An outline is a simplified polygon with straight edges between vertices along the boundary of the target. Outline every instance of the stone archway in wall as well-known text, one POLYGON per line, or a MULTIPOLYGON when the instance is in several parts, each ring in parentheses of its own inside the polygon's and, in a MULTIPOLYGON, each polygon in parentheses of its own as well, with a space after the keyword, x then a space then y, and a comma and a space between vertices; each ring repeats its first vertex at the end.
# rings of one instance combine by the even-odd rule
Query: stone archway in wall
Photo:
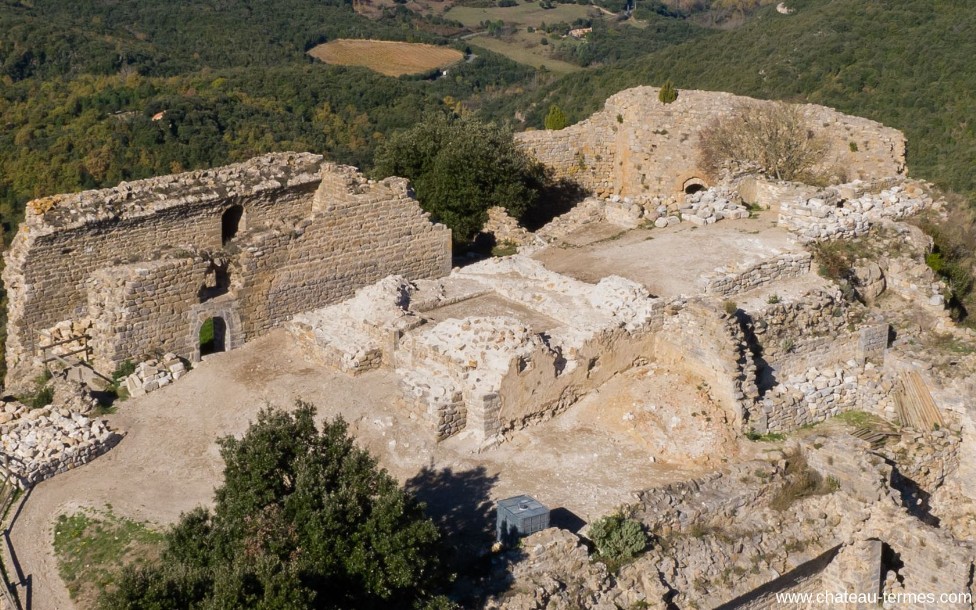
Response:
POLYGON ((681 185, 681 190, 686 196, 706 189, 709 187, 703 178, 697 177, 691 177, 684 180, 681 185))
POLYGON ((189 358, 194 362, 199 362, 202 357, 210 354, 233 350, 243 345, 243 329, 236 305, 236 301, 227 300, 219 303, 209 302, 203 303, 192 312, 190 317, 191 321, 187 343, 189 347, 189 358))

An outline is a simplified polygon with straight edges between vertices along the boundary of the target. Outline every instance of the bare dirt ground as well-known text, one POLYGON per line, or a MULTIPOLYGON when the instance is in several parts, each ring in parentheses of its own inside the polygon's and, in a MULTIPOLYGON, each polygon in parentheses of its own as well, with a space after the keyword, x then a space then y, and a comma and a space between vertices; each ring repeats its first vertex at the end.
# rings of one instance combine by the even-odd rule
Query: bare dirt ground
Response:
MULTIPOLYGON (((20 591, 30 610, 68 609, 74 607, 60 578, 52 548, 53 526, 57 516, 84 506, 111 506, 117 515, 164 524, 173 523, 182 512, 211 501, 214 488, 221 481, 222 463, 215 440, 224 435, 241 435, 260 409, 268 404, 289 408, 298 397, 317 405, 321 419, 342 414, 361 444, 371 450, 383 466, 430 505, 432 515, 450 528, 471 525, 480 533, 490 530, 492 501, 520 493, 530 493, 565 516, 589 519, 609 512, 616 506, 633 499, 632 491, 690 477, 716 463, 680 468, 668 464, 665 434, 650 430, 642 400, 666 405, 677 400, 688 410, 706 411, 707 400, 697 409, 694 396, 648 397, 647 392, 670 392, 684 381, 636 369, 616 379, 557 418, 514 435, 508 443, 479 452, 472 439, 462 436, 434 444, 428 431, 395 407, 398 393, 392 372, 375 372, 352 378, 307 364, 285 331, 278 330, 240 349, 208 358, 179 382, 148 395, 121 403, 118 412, 108 417, 111 425, 127 435, 116 448, 84 467, 62 474, 35 487, 13 524, 11 536, 19 574, 29 582, 28 591, 20 591)), ((675 426, 667 431, 678 445, 701 434, 699 425, 675 426)))
POLYGON ((637 229, 626 231, 606 223, 593 223, 568 236, 563 242, 549 246, 535 255, 548 269, 588 282, 596 282, 608 275, 615 274, 643 284, 655 296, 668 297, 700 293, 696 282, 700 276, 733 262, 743 266, 772 256, 779 252, 797 252, 803 249, 788 232, 775 226, 775 214, 766 212, 753 219, 727 220, 703 227, 696 227, 688 223, 662 229, 637 229))

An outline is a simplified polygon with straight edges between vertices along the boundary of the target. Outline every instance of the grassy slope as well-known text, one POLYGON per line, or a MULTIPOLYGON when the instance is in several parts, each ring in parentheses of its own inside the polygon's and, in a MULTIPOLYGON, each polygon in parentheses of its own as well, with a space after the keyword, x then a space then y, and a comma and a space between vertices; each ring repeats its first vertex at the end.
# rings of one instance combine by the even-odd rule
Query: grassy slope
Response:
POLYGON ((509 7, 501 7, 483 8, 464 6, 455 6, 445 13, 445 17, 459 21, 469 27, 477 27, 482 21, 489 20, 493 21, 500 20, 518 25, 538 27, 543 23, 571 22, 579 18, 586 18, 596 10, 592 7, 574 4, 558 4, 552 9, 542 9, 537 2, 509 7))
POLYGON ((971 196, 976 190, 976 134, 972 117, 976 115, 976 70, 972 69, 971 58, 976 55, 976 5, 948 0, 793 0, 794 15, 779 15, 772 7, 762 10, 743 27, 674 46, 600 70, 569 75, 550 87, 494 107, 495 116, 512 116, 515 109, 535 104, 529 120, 539 127, 548 104, 557 103, 576 121, 599 109, 607 97, 620 90, 642 84, 660 84, 670 76, 679 88, 726 90, 751 96, 821 103, 851 114, 865 116, 903 130, 909 139, 909 165, 912 173, 971 196))
POLYGON ((477 36, 466 40, 470 45, 484 49, 503 55, 516 62, 538 68, 543 67, 555 73, 562 74, 583 70, 580 66, 549 57, 546 53, 547 47, 539 45, 542 34, 530 34, 520 33, 505 40, 484 35, 477 36), (533 42, 535 46, 530 47, 533 42))

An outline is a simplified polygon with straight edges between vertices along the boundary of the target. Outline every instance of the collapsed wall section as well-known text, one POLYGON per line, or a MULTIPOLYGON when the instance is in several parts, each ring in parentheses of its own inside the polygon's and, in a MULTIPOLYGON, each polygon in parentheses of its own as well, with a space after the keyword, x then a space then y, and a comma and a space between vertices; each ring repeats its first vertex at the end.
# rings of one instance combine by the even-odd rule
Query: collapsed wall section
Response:
MULTIPOLYGON (((557 175, 573 179, 600 196, 620 195, 634 197, 676 193, 707 182, 705 172, 700 168, 698 146, 702 130, 716 119, 729 116, 743 104, 771 105, 775 103, 718 92, 681 90, 675 103, 663 104, 658 99, 658 87, 638 87, 618 93, 607 100, 604 109, 582 122, 558 131, 530 131, 517 134, 517 141, 538 160, 554 169, 557 175)), ((829 145, 826 166, 842 168, 850 179, 867 179, 905 174, 905 138, 900 132, 867 119, 845 115, 826 107, 808 104, 800 107, 812 128, 827 138, 829 145)))
POLYGON ((849 239, 863 236, 875 225, 886 220, 900 220, 917 214, 933 205, 933 199, 925 193, 923 186, 917 182, 888 179, 869 182, 857 182, 824 189, 811 196, 803 194, 781 202, 779 207, 778 224, 795 233, 805 242, 818 242, 833 239, 849 239))

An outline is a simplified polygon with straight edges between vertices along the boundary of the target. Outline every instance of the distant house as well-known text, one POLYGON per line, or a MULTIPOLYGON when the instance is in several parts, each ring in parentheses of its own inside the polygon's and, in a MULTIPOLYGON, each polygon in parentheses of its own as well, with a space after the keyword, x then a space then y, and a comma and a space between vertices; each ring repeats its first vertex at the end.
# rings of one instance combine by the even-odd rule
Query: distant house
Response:
POLYGON ((151 119, 153 122, 158 121, 164 118, 166 113, 166 111, 165 110, 157 113, 153 115, 151 119))
POLYGON ((588 27, 586 28, 578 28, 570 30, 568 34, 572 37, 578 39, 583 39, 592 31, 592 27, 588 27))

